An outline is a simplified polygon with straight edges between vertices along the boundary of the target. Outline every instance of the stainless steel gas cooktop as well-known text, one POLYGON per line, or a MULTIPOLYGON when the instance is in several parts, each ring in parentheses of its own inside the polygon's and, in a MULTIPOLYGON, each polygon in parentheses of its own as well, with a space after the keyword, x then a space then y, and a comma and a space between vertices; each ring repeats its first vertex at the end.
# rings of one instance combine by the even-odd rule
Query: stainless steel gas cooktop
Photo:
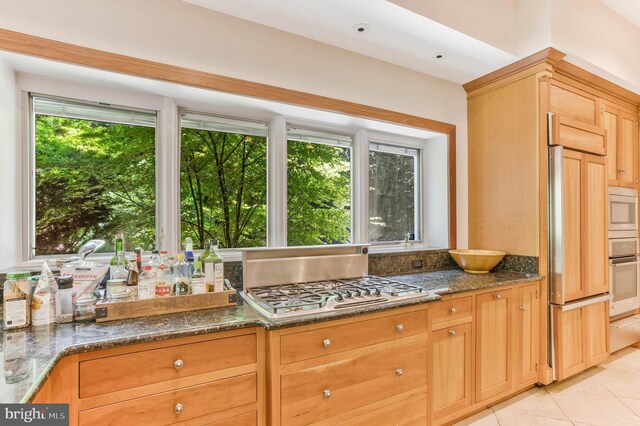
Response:
POLYGON ((328 248, 307 248, 268 250, 246 250, 243 257, 244 279, 244 288, 240 295, 261 314, 271 319, 286 318, 354 308, 394 301, 425 295, 426 291, 420 287, 385 278, 367 275, 367 246, 343 246, 328 248), (356 278, 342 278, 346 276, 356 276, 356 278), (304 281, 299 278, 313 278, 304 281))

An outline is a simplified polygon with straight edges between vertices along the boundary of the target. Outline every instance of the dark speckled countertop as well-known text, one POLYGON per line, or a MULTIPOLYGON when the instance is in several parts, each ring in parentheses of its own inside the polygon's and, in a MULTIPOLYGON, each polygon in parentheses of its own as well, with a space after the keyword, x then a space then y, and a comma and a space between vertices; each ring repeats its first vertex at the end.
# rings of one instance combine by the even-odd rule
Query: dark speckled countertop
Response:
POLYGON ((70 354, 134 344, 257 326, 270 330, 343 318, 440 300, 440 295, 463 292, 512 284, 519 282, 542 280, 542 276, 512 272, 500 272, 483 275, 471 275, 456 269, 439 271, 393 276, 396 280, 421 286, 426 290, 424 296, 409 299, 399 302, 364 307, 352 310, 273 321, 264 318, 248 305, 241 304, 235 307, 214 309, 103 323, 85 323, 32 327, 22 330, 2 332, 2 353, 3 376, 0 380, 0 403, 30 402, 44 382, 59 359, 70 354))

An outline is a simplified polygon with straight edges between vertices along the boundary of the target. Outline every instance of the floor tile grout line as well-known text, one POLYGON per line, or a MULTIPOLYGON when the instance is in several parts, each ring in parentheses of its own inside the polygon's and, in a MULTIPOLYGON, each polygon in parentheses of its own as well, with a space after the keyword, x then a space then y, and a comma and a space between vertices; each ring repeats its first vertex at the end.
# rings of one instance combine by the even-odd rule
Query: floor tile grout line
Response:
MULTIPOLYGON (((622 398, 627 398, 625 397, 620 397, 616 395, 613 396, 630 411, 631 411, 631 413, 640 418, 640 415, 638 414, 621 399, 622 398)), ((634 398, 629 398, 632 399, 634 398)))

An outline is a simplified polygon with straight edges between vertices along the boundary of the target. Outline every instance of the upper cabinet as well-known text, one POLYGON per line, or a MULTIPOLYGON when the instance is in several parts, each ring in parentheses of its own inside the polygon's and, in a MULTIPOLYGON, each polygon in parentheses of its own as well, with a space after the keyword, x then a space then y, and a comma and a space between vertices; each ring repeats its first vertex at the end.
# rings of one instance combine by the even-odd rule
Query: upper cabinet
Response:
POLYGON ((603 127, 606 132, 607 144, 607 173, 609 185, 635 188, 638 183, 638 120, 636 115, 631 111, 622 108, 610 103, 604 103, 602 107, 602 118, 603 127))

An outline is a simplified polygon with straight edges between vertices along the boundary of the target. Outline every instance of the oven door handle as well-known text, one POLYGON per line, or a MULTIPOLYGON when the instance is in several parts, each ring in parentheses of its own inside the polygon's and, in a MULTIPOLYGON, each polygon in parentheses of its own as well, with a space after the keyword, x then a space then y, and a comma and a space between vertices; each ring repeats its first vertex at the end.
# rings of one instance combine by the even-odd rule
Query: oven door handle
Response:
POLYGON ((610 265, 615 267, 619 266, 630 265, 636 264, 636 265, 640 264, 640 261, 636 258, 638 257, 634 256, 627 259, 633 259, 635 260, 629 262, 622 259, 620 259, 610 260, 610 265))

